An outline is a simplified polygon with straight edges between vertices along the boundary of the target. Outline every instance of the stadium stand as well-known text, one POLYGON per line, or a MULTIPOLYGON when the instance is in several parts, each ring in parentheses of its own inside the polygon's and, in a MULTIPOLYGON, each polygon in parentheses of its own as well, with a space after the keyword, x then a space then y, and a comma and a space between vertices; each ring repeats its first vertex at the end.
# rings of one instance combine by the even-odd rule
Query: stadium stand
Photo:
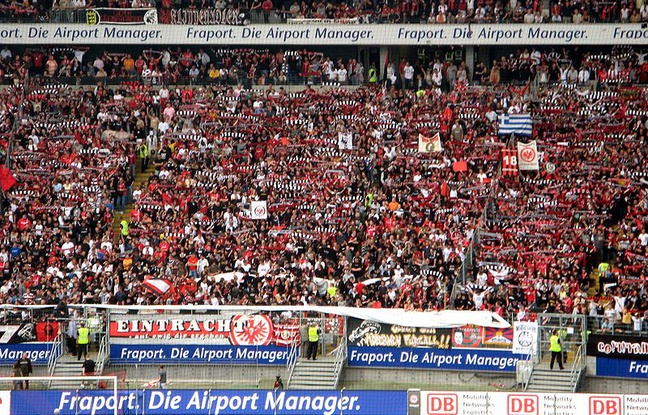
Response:
POLYGON ((3 94, 4 134, 15 128, 14 149, 9 156, 16 181, 5 194, 2 263, 4 279, 0 301, 14 304, 97 303, 134 304, 346 305, 361 307, 396 307, 415 310, 488 309, 523 319, 541 311, 588 314, 623 326, 632 315, 642 319, 648 307, 645 289, 648 203, 645 165, 647 128, 646 89, 636 85, 648 76, 643 55, 619 46, 599 56, 574 49, 525 51, 476 68, 475 82, 469 83, 464 65, 438 61, 414 68, 416 82, 406 83, 406 63, 390 65, 383 83, 352 82, 348 69, 354 62, 334 61, 316 52, 212 50, 206 52, 180 51, 165 65, 163 55, 143 50, 141 57, 104 53, 88 65, 72 49, 3 54, 3 68, 10 79, 32 78, 27 90, 8 88, 3 94), (498 115, 531 114, 539 164, 538 172, 506 168, 502 156, 515 149, 515 139, 499 135, 498 115), (258 80, 288 59, 302 62, 285 77, 302 84, 318 80, 294 93, 258 80), (57 83, 88 67, 118 76, 102 78, 95 88, 57 83), (211 81, 204 71, 211 64, 228 72, 228 82, 211 81), (131 220, 115 235, 112 218, 127 207, 131 220), (157 68, 170 75, 153 82, 143 71, 157 68), (142 144, 152 150, 150 166, 143 165, 142 144), (300 73, 305 59, 321 63, 300 73), (141 186, 133 186, 142 169, 146 173, 141 186), (234 68, 252 77, 231 77, 234 68), (19 107, 25 116, 14 126, 19 107), (195 80, 189 71, 200 66, 195 80))
POLYGON ((456 23, 613 23, 636 23, 648 21, 648 7, 641 2, 612 1, 600 2, 578 0, 565 2, 554 1, 540 2, 529 2, 454 0, 431 3, 417 0, 397 2, 389 1, 361 1, 335 2, 254 0, 241 2, 227 2, 220 0, 213 2, 191 0, 185 1, 164 0, 160 2, 145 0, 122 1, 62 0, 38 2, 28 0, 23 2, 4 2, 0 8, 2 21, 33 22, 85 23, 88 18, 85 10, 100 9, 149 9, 158 11, 158 22, 168 24, 190 24, 206 19, 221 22, 283 23, 311 19, 333 19, 350 23, 429 23, 433 24, 456 23))

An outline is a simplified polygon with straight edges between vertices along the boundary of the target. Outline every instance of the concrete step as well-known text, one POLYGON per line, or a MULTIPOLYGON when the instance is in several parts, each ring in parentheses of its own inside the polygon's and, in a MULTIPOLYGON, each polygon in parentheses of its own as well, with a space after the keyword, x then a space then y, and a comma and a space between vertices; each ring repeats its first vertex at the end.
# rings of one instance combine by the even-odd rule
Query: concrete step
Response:
POLYGON ((314 361, 301 358, 296 364, 290 380, 289 389, 334 389, 338 380, 338 375, 335 370, 334 358, 330 357, 324 357, 314 361))
POLYGON ((88 381, 83 383, 78 380, 73 381, 71 380, 55 380, 49 385, 49 389, 64 389, 71 390, 96 389, 98 388, 97 381, 92 382, 88 381))
POLYGON ((295 365, 295 368, 304 368, 315 369, 319 368, 330 369, 334 367, 334 362, 332 361, 318 361, 320 360, 312 361, 303 361, 299 360, 295 365))
POLYGON ((574 387, 571 376, 571 370, 558 370, 536 369, 533 373, 528 385, 527 390, 534 391, 553 391, 572 392, 574 387))
POLYGON ((295 367, 293 374, 299 373, 312 374, 335 374, 335 370, 333 368, 311 367, 295 367))
POLYGON ((571 386, 567 387, 559 387, 555 385, 536 385, 528 384, 527 391, 539 392, 556 393, 562 392, 563 393, 572 393, 573 390, 571 386))
POLYGON ((298 375, 296 374, 292 374, 294 375, 290 378, 290 382, 293 383, 318 381, 327 382, 335 382, 338 376, 333 375, 327 376, 323 376, 318 374, 308 375, 302 374, 298 375))
POLYGON ((293 390, 311 390, 315 389, 324 390, 331 390, 336 389, 335 385, 329 384, 291 384, 290 389, 293 390))

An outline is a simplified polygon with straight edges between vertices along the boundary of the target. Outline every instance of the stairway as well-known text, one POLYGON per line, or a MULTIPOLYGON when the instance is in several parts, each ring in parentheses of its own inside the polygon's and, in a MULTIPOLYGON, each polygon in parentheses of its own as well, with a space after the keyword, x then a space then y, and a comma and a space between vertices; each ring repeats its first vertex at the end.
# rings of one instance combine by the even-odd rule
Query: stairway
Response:
POLYGON ((564 364, 564 370, 560 370, 556 362, 552 371, 550 368, 550 361, 547 359, 535 366, 532 372, 526 388, 526 391, 560 393, 572 393, 576 392, 581 379, 584 372, 584 368, 578 361, 574 361, 574 357, 571 352, 568 359, 569 363, 564 364))
MULTIPOLYGON (((82 370, 83 360, 77 360, 77 357, 68 354, 64 354, 59 357, 56 363, 52 376, 56 377, 71 376, 82 376, 82 370)), ((77 380, 73 381, 71 380, 52 380, 49 389, 76 389, 81 387, 81 382, 77 380)))
POLYGON ((314 361, 301 358, 297 361, 294 368, 287 387, 289 389, 311 389, 328 390, 337 388, 339 373, 336 373, 336 367, 335 363, 336 359, 334 355, 319 358, 314 361))
POLYGON ((553 369, 555 370, 545 369, 534 369, 531 375, 527 388, 528 391, 559 393, 570 393, 574 392, 574 386, 572 380, 571 368, 566 368, 565 370, 553 369))
MULTIPOLYGON (((120 222, 125 219, 126 221, 130 222, 130 214, 134 207, 133 203, 129 203, 126 207, 124 213, 120 213, 114 210, 114 216, 112 228, 115 242, 119 241, 121 234, 120 222)), ((155 170, 155 164, 152 158, 145 172, 141 172, 139 159, 137 165, 135 179, 133 185, 133 190, 139 188, 142 184, 147 185, 150 174, 155 170)))

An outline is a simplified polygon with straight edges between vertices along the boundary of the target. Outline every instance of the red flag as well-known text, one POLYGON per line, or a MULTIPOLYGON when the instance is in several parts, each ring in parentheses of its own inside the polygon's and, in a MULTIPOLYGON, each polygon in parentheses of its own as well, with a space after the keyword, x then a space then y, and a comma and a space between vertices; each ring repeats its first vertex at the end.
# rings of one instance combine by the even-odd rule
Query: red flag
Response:
POLYGON ((36 331, 37 341, 42 342, 50 342, 54 340, 58 334, 59 330, 59 322, 37 322, 36 325, 36 331))
POLYGON ((0 186, 5 193, 7 191, 16 184, 16 180, 9 169, 5 167, 0 167, 0 186))
POLYGON ((457 161, 459 162, 454 162, 452 166, 453 172, 463 172, 467 171, 467 162, 465 161, 457 161))
POLYGON ((503 176, 517 176, 518 172, 517 159, 517 151, 514 149, 507 149, 505 148, 501 150, 501 172, 503 176))

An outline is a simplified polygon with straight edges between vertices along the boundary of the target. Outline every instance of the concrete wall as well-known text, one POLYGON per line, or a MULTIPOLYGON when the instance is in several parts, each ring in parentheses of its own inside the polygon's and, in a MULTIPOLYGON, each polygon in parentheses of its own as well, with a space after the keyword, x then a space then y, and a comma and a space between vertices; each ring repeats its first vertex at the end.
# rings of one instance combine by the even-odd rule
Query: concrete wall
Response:
MULTIPOLYGON (((170 387, 179 388, 248 389, 265 389, 272 388, 276 376, 279 375, 286 379, 286 366, 223 365, 200 365, 166 365, 167 374, 170 387)), ((131 388, 139 388, 143 384, 158 377, 158 365, 112 365, 104 369, 104 374, 109 375, 114 374, 125 377, 128 384, 123 386, 131 388)))
MULTIPOLYGON (((346 368, 344 374, 342 385, 348 389, 406 389, 411 388, 441 390, 456 390, 510 391, 518 388, 515 374, 483 373, 435 370, 394 370, 390 369, 346 368)), ((190 365, 166 365, 171 387, 179 388, 246 389, 264 389, 271 388, 276 375, 280 375, 287 381, 286 367, 280 366, 275 367, 265 366, 190 365)), ((648 394, 648 380, 604 378, 589 375, 584 378, 581 391, 592 393, 611 393, 648 394)), ((106 375, 115 372, 124 374, 128 383, 125 387, 138 388, 150 380, 157 379, 158 365, 132 365, 130 366, 111 366, 106 369, 106 375)), ((589 358, 588 373, 595 374, 594 358, 589 358)))

